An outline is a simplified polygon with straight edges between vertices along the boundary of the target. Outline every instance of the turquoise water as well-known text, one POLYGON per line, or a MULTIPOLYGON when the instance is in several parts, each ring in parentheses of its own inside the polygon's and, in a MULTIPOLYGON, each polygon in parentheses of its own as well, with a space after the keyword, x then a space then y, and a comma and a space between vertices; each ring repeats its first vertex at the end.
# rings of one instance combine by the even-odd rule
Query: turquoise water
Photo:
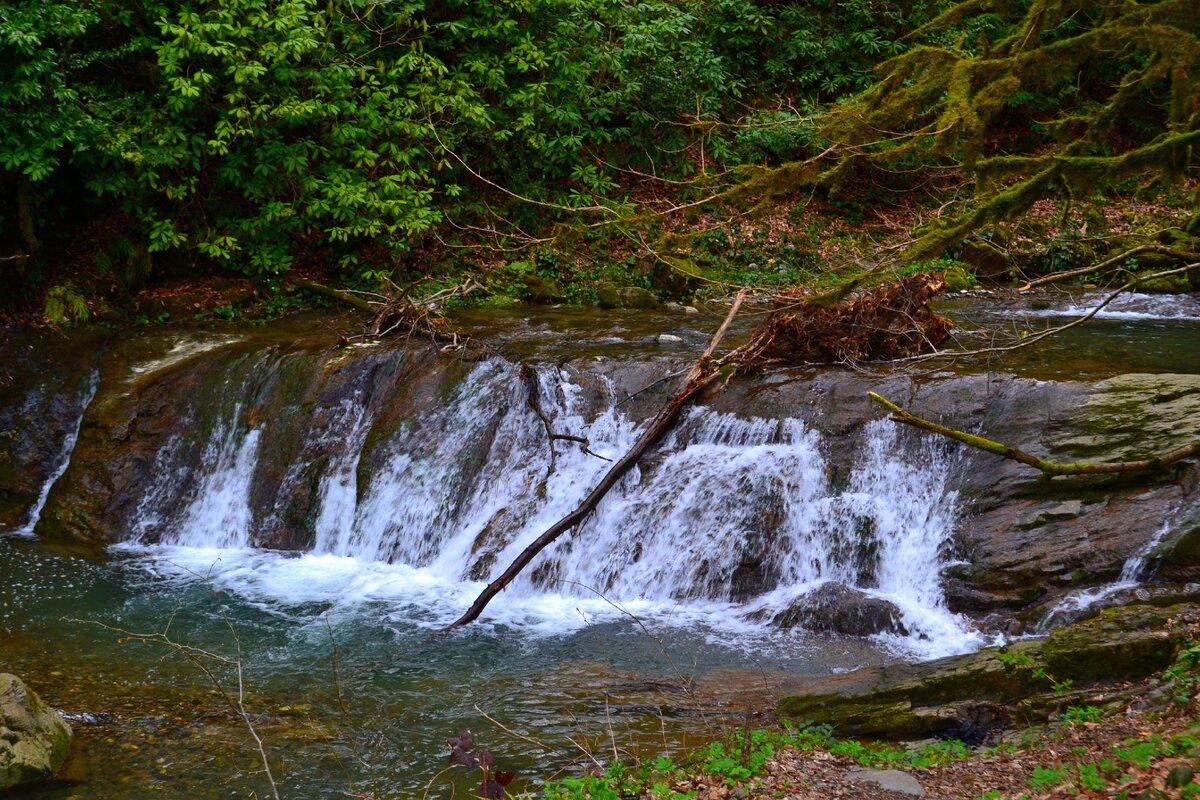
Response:
POLYGON ((176 648, 144 640, 164 634, 179 644, 235 660, 240 643, 246 709, 265 746, 282 797, 335 798, 347 793, 380 797, 446 797, 471 788, 470 777, 458 769, 440 775, 446 766, 444 740, 466 727, 496 756, 498 767, 518 774, 515 790, 532 788, 549 775, 610 759, 613 753, 667 752, 711 739, 744 719, 748 709, 768 711, 775 671, 823 672, 896 658, 871 645, 847 640, 782 633, 734 636, 700 624, 620 619, 566 626, 560 634, 482 625, 442 638, 431 637, 434 628, 392 603, 298 603, 242 599, 142 551, 99 552, 48 546, 28 538, 6 537, 0 544, 0 669, 22 675, 47 701, 65 711, 113 714, 111 723, 76 726, 78 746, 63 778, 21 796, 41 798, 270 797, 250 733, 212 681, 236 699, 236 669, 201 656, 212 678, 176 648))

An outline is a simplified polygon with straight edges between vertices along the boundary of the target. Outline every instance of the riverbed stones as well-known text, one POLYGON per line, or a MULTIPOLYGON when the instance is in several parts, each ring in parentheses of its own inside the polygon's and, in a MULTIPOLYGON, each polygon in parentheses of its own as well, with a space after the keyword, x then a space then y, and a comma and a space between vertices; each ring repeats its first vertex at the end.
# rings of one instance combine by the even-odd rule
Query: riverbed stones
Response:
POLYGON ((71 731, 56 711, 48 706, 17 676, 0 672, 0 792, 50 777, 63 765, 70 749, 71 731))

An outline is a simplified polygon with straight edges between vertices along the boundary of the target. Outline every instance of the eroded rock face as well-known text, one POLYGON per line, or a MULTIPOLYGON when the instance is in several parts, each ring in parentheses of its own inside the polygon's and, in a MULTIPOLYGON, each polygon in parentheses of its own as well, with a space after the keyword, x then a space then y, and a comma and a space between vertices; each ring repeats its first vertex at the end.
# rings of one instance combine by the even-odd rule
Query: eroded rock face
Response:
POLYGON ((62 453, 64 441, 77 422, 86 387, 104 352, 107 338, 105 332, 86 329, 63 332, 39 331, 9 331, 0 345, 0 528, 24 524, 29 510, 62 453))
POLYGON ((908 635, 899 608, 889 601, 872 597, 865 592, 836 582, 829 582, 800 598, 773 618, 772 623, 784 628, 799 627, 818 632, 832 632, 854 636, 869 636, 881 633, 908 635))
MULTIPOLYGON (((100 365, 100 389, 84 419, 73 462, 50 496, 40 532, 108 542, 135 537, 154 542, 172 521, 150 519, 139 505, 151 486, 158 508, 186 508, 200 491, 198 471, 172 467, 201 463, 219 425, 260 432, 250 496, 253 545, 286 549, 313 547, 323 481, 335 469, 355 476, 359 490, 396 461, 390 439, 409 437, 415 459, 435 455, 443 437, 432 418, 472 368, 458 357, 396 343, 338 349, 326 326, 208 332, 158 330, 123 337, 105 348, 101 339, 4 358, 18 367, 36 356, 49 378, 22 377, 0 391, 0 491, 0 525, 10 524, 26 510, 54 459, 71 416, 51 392, 23 394, 44 384, 79 385, 100 365), (356 463, 337 461, 357 429, 351 412, 365 406, 373 415, 356 463)), ((1200 580, 1200 490, 1169 473, 1111 478, 1045 479, 1028 467, 905 428, 894 445, 904 451, 933 450, 952 463, 947 491, 956 493, 960 516, 948 555, 958 561, 943 578, 949 608, 981 619, 992 614, 1036 623, 1041 610, 1071 590, 1106 583, 1167 524, 1160 547, 1147 562, 1160 580, 1181 585, 1200 580)), ((713 412, 770 419, 798 418, 819 435, 830 487, 841 490, 862 458, 865 426, 884 417, 866 398, 874 390, 923 416, 1060 461, 1125 459, 1162 452, 1180 444, 1180 421, 1200 418, 1200 377, 1188 375, 1126 375, 1093 384, 1037 380, 992 374, 911 376, 827 369, 800 369, 714 384, 699 401, 713 412)), ((580 345, 580 355, 555 363, 578 389, 590 420, 618 399, 622 413, 641 423, 658 411, 673 385, 661 379, 688 366, 695 354, 683 350, 593 357, 580 345)), ((779 528, 778 503, 766 496, 748 508, 737 566, 712 575, 691 594, 703 595, 712 583, 738 602, 774 589, 780 582, 779 564, 769 556, 779 528)), ((895 608, 863 596, 843 597, 784 611, 779 622, 853 633, 898 630, 895 608)), ((500 509, 477 542, 475 575, 491 567, 517 499, 500 509)), ((482 470, 497 432, 494 420, 460 454, 462 477, 482 470)), ((848 582, 868 587, 876 565, 868 554, 839 553, 838 557, 861 560, 848 582)), ((448 481, 447 515, 468 501, 469 479, 448 481)), ((490 402, 522 405, 525 397, 517 384, 490 402)), ((638 469, 652 478, 663 454, 652 449, 638 469)), ((684 417, 675 433, 682 438, 698 418, 684 417)))
POLYGON ((64 763, 70 748, 71 731, 56 711, 43 703, 40 698, 17 677, 10 674, 0 673, 0 791, 38 781, 52 776, 64 763))

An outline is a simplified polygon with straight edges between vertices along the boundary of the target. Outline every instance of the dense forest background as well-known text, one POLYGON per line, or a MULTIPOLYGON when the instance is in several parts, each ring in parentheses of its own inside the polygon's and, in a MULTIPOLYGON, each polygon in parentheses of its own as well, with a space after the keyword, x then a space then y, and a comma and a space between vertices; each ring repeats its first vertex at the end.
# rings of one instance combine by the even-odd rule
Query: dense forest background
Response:
POLYGON ((537 0, 424 2, 420 0, 17 0, 0 6, 0 267, 11 290, 0 303, 65 320, 85 318, 158 282, 212 274, 242 275, 267 297, 301 274, 352 287, 423 279, 432 288, 475 275, 491 298, 590 301, 605 285, 640 285, 665 298, 686 298, 705 285, 819 282, 884 260, 956 270, 960 281, 1076 267, 1121 247, 1149 242, 1185 255, 1197 250, 1196 144, 1200 139, 1200 5, 1191 0, 1081 2, 1077 0, 770 1, 766 0, 537 0), (1017 242, 1037 241, 1023 262, 1008 258, 1017 242))

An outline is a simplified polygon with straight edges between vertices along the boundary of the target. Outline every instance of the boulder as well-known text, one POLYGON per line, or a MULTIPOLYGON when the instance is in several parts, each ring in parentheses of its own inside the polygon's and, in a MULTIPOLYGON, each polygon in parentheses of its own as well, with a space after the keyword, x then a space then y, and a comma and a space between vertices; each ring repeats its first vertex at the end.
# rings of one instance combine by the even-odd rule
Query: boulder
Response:
POLYGON ((71 731, 56 711, 48 706, 15 675, 0 673, 0 792, 50 777, 63 765, 70 749, 71 731))
POLYGON ((978 276, 984 278, 999 278, 1010 270, 1012 263, 1007 253, 990 243, 982 240, 974 240, 963 245, 960 252, 960 260, 971 266, 973 272, 978 276))
POLYGON ((660 302, 653 292, 639 287, 625 287, 618 291, 621 307, 629 309, 643 309, 656 308, 660 306, 660 302))
POLYGON ((868 636, 882 633, 907 634, 899 608, 889 601, 873 597, 862 591, 837 582, 829 582, 799 598, 772 619, 773 623, 783 628, 800 627, 819 632, 833 632, 854 636, 868 636))

